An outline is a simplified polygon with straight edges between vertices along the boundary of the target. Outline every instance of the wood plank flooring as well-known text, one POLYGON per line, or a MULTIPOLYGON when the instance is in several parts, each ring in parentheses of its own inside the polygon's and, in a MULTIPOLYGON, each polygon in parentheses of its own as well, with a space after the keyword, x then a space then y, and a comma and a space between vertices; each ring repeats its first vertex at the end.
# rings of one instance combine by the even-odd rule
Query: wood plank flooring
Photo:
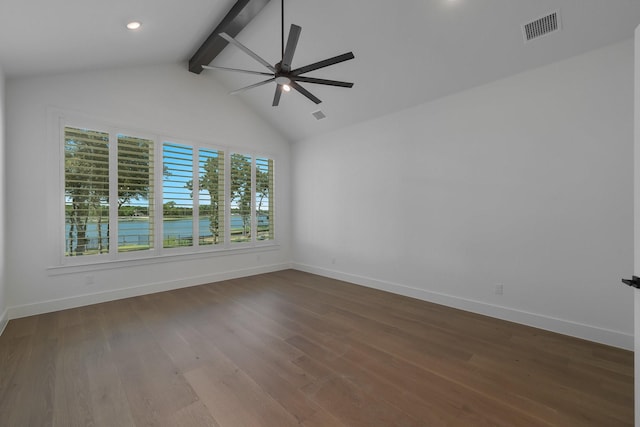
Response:
POLYGON ((290 270, 128 299, 10 321, 0 340, 0 426, 205 426, 226 427, 249 426, 581 426, 633 426, 633 353, 589 342, 296 271, 290 270))

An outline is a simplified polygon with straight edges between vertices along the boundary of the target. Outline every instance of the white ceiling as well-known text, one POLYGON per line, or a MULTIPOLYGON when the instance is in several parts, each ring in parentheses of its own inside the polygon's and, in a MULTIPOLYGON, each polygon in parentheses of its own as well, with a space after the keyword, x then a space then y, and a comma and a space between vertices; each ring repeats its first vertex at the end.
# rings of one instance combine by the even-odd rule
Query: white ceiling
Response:
MULTIPOLYGON (((640 0, 285 0, 285 27, 293 23, 302 26, 302 33, 293 63, 294 68, 350 51, 354 52, 356 59, 312 72, 310 76, 355 82, 354 88, 350 89, 305 84, 307 89, 324 101, 317 106, 296 92, 284 95, 278 108, 271 107, 275 84, 262 86, 239 95, 247 105, 295 141, 399 110, 632 37, 634 28, 640 23, 640 0), (524 44, 521 25, 555 10, 560 11, 561 31, 524 44), (317 122, 310 113, 320 109, 328 116, 317 122)), ((0 64, 9 77, 126 66, 183 62, 187 73, 187 61, 233 5, 236 0, 0 0, 0 64), (124 24, 132 19, 141 19, 144 28, 137 32, 126 31, 124 24)), ((272 0, 236 38, 271 63, 278 63, 280 54, 280 0, 272 0)), ((216 79, 232 90, 259 81, 261 77, 220 71, 204 71, 201 76, 204 85, 210 79, 216 79)), ((261 65, 229 45, 212 64, 263 71, 261 65)))

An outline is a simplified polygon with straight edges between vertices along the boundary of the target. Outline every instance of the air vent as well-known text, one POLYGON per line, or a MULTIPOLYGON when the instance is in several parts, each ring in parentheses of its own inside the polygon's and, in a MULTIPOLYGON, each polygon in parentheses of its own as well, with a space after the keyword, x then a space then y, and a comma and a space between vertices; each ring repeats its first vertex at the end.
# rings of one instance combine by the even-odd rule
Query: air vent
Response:
POLYGON ((325 118, 326 118, 326 116, 321 110, 317 110, 317 111, 311 113, 316 119, 317 120, 321 120, 325 118))
POLYGON ((525 42, 527 42, 557 31, 560 29, 560 19, 559 12, 557 11, 528 23, 523 25, 523 31, 525 42))

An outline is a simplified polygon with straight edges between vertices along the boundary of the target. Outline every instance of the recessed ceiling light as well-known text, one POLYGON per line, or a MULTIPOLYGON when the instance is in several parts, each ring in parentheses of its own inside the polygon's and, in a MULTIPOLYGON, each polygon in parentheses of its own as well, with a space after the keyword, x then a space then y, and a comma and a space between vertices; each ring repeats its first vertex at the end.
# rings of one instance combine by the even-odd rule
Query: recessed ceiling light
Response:
POLYGON ((138 21, 133 21, 131 22, 130 22, 126 25, 127 29, 132 30, 136 30, 140 28, 142 24, 138 21))

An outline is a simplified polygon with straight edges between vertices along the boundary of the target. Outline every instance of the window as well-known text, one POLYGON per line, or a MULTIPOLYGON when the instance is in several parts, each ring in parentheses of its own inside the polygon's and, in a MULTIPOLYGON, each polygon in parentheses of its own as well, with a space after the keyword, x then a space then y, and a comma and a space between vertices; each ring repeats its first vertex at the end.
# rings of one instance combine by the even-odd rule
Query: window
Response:
POLYGON ((258 241, 274 240, 274 218, 273 189, 274 185, 273 160, 266 158, 256 158, 254 163, 251 156, 234 153, 231 157, 230 192, 229 197, 231 207, 230 211, 231 217, 231 243, 237 243, 251 241, 254 235, 258 241))
POLYGON ((154 144, 151 140, 122 135, 118 135, 117 165, 118 183, 118 252, 125 252, 147 250, 154 247, 154 226, 155 222, 154 191, 154 144))
POLYGON ((224 183, 225 161, 224 152, 201 148, 199 152, 198 202, 199 208, 198 234, 200 245, 219 245, 224 243, 225 217, 225 187, 224 183))
POLYGON ((251 157, 240 154, 231 154, 231 177, 230 192, 231 214, 231 241, 235 243, 248 241, 251 239, 252 223, 252 196, 251 157))
POLYGON ((75 126, 64 126, 64 258, 76 257, 110 259, 135 256, 147 256, 204 250, 217 250, 256 245, 274 240, 274 160, 267 157, 236 153, 226 156, 223 150, 200 144, 162 140, 103 128, 91 129, 75 126))
POLYGON ((274 205, 272 202, 274 183, 274 164, 273 160, 266 158, 256 158, 256 189, 255 194, 257 233, 257 240, 274 240, 274 205))
POLYGON ((110 153, 110 133, 84 129, 65 127, 65 255, 72 256, 108 254, 110 250, 111 212, 110 177, 115 173, 117 177, 117 207, 115 213, 117 220, 117 248, 119 252, 135 251, 153 248, 154 207, 153 202, 153 141, 146 139, 117 134, 117 164, 114 171, 111 170, 110 153))
POLYGON ((192 188, 193 184, 193 148, 189 146, 171 143, 164 143, 163 148, 163 232, 163 246, 167 248, 193 245, 193 221, 194 217, 192 188))
POLYGON ((65 171, 65 252, 66 256, 75 256, 108 253, 110 245, 109 234, 109 135, 103 132, 67 127, 65 131, 64 155, 65 171))

